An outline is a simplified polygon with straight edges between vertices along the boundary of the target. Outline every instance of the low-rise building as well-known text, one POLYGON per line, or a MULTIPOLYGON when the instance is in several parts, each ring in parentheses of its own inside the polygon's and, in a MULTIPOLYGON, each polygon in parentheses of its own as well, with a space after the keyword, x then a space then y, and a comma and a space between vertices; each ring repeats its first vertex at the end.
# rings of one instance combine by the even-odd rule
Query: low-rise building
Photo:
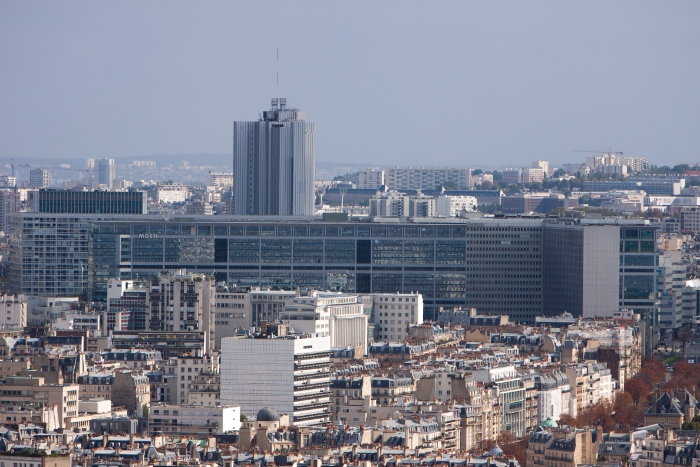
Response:
POLYGON ((190 405, 155 405, 149 412, 149 430, 154 431, 161 431, 172 436, 186 435, 193 435, 204 436, 229 432, 239 430, 241 426, 241 419, 240 406, 223 406, 213 407, 190 405))

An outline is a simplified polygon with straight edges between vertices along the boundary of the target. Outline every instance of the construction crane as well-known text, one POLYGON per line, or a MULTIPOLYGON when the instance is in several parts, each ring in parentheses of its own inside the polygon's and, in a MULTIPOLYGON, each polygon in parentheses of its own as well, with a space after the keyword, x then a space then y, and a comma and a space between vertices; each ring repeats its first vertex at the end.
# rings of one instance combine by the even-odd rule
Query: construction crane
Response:
POLYGON ((595 153, 612 154, 622 156, 624 152, 613 152, 611 147, 606 150, 572 150, 572 152, 576 152, 595 153))
POLYGON ((54 170, 65 170, 82 172, 86 172, 86 178, 85 185, 89 185, 91 168, 83 169, 73 168, 59 167, 55 167, 54 170))

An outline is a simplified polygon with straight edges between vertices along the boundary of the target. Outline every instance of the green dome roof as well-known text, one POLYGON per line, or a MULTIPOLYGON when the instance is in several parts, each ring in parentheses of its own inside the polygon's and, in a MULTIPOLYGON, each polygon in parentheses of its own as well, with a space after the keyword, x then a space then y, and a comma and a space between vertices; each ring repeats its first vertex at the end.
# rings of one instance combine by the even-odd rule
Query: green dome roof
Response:
POLYGON ((543 427, 552 428, 557 428, 558 426, 558 424, 553 420, 551 416, 548 416, 546 420, 541 423, 542 428, 543 427))

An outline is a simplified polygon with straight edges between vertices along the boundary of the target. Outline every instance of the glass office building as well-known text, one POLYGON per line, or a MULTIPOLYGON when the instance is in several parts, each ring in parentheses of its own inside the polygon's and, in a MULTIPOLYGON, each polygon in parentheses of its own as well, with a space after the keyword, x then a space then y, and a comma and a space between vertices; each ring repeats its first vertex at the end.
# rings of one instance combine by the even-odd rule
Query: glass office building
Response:
POLYGON ((123 192, 107 191, 80 191, 47 189, 38 191, 34 198, 34 212, 45 213, 107 214, 147 214, 147 193, 143 191, 127 191, 123 192))
POLYGON ((659 259, 655 247, 658 228, 639 220, 626 220, 586 219, 579 221, 559 221, 545 226, 544 237, 544 314, 552 316, 568 311, 575 316, 599 317, 612 317, 612 313, 621 308, 650 313, 651 318, 656 307, 657 277, 656 265, 659 259))
POLYGON ((238 285, 277 289, 312 288, 357 293, 422 293, 426 319, 434 318, 439 307, 476 306, 480 313, 509 314, 511 321, 534 323, 534 316, 560 314, 563 308, 575 315, 583 314, 569 305, 584 301, 580 293, 599 294, 589 307, 603 308, 601 300, 610 298, 609 285, 615 285, 618 305, 655 316, 657 260, 653 245, 657 229, 641 222, 598 225, 563 225, 558 220, 526 218, 435 219, 419 222, 389 223, 364 221, 334 222, 308 217, 179 216, 72 214, 19 213, 12 216, 11 292, 39 296, 87 294, 93 300, 106 301, 107 279, 155 279, 162 270, 179 269, 212 274, 219 280, 238 285), (589 280, 594 277, 617 279, 606 281, 605 294, 598 293, 597 283, 589 280), (587 257, 596 261, 583 269, 587 257))
POLYGON ((107 280, 112 277, 127 279, 155 278, 160 271, 181 268, 214 274, 217 280, 240 286, 258 286, 271 289, 289 289, 309 287, 355 293, 418 292, 423 295, 426 315, 428 319, 441 307, 476 306, 481 312, 509 314, 514 321, 532 322, 542 311, 542 219, 493 219, 439 220, 429 223, 327 222, 317 218, 271 217, 259 220, 248 218, 202 216, 162 219, 143 217, 121 221, 93 222, 90 237, 90 288, 93 300, 105 300, 107 280))

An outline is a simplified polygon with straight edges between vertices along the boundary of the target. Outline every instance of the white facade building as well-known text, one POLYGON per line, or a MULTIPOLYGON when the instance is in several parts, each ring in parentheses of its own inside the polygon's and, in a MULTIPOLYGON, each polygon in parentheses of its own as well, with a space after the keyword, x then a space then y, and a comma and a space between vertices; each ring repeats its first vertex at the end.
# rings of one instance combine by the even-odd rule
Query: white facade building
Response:
POLYGON ((407 338, 409 326, 423 323, 423 297, 420 293, 402 294, 377 294, 373 296, 373 308, 375 328, 375 341, 402 342, 407 338))
POLYGON ((330 337, 304 337, 299 335, 279 337, 267 336, 238 338, 234 337, 221 339, 221 404, 239 405, 243 414, 254 415, 263 407, 272 408, 282 415, 290 415, 290 421, 296 425, 315 425, 329 422, 330 361, 330 337))
POLYGON ((233 173, 216 173, 211 171, 208 173, 207 184, 208 186, 233 187, 233 173))
POLYGON ((157 189, 157 201, 162 203, 185 202, 190 196, 190 186, 179 184, 165 184, 163 185, 159 185, 157 189))
POLYGON ((472 212, 477 211, 477 198, 470 196, 452 196, 444 195, 437 198, 436 203, 437 216, 453 217, 457 216, 461 211, 472 212))
POLYGON ((362 347, 362 355, 367 354, 367 327, 368 317, 363 312, 363 306, 357 295, 327 292, 314 292, 312 297, 299 297, 288 299, 285 305, 285 310, 281 317, 281 322, 291 325, 296 332, 307 333, 317 337, 329 336, 331 348, 357 346, 362 347))
POLYGON ((194 405, 157 405, 150 408, 148 419, 149 429, 162 432, 172 436, 180 434, 194 434, 198 435, 219 434, 239 430, 241 426, 241 409, 237 406, 222 406, 214 407, 194 405))
POLYGON ((215 347, 220 348, 222 338, 235 336, 237 331, 241 329, 248 329, 253 325, 252 320, 252 314, 251 293, 247 290, 225 287, 227 288, 217 288, 216 292, 215 309, 215 326, 216 332, 215 347))
POLYGON ((2 310, 0 316, 0 329, 10 329, 23 328, 27 326, 28 304, 27 299, 22 295, 2 295, 0 298, 0 309, 2 310))
POLYGON ((409 201, 409 196, 395 191, 390 191, 369 199, 370 212, 370 216, 375 217, 408 217, 409 201))
POLYGON ((385 170, 380 170, 370 169, 371 170, 358 171, 357 189, 376 189, 384 185, 385 185, 385 170))
POLYGON ((549 176, 553 173, 550 171, 549 162, 547 161, 542 160, 538 160, 533 162, 532 161, 531 167, 534 168, 538 168, 543 169, 545 176, 549 176))
POLYGON ((522 183, 531 183, 542 182, 546 174, 545 169, 531 167, 533 168, 525 168, 522 173, 522 183))

